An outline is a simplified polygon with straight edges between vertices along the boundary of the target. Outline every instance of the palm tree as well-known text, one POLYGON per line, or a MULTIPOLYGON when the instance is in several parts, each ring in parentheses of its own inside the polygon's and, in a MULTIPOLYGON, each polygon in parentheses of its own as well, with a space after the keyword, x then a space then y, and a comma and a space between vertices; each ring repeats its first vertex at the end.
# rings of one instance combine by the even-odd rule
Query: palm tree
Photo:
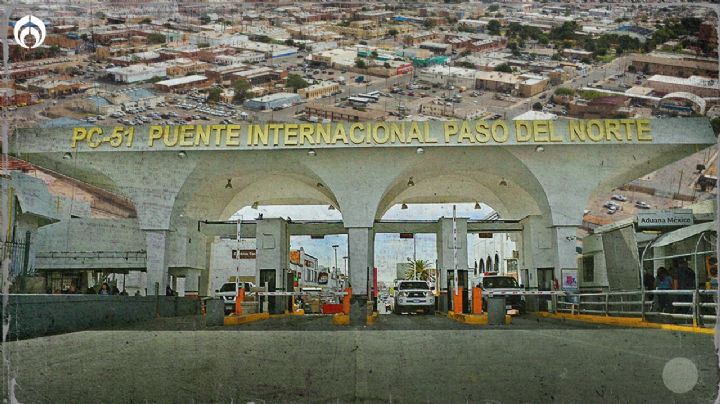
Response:
POLYGON ((430 281, 434 279, 435 268, 431 268, 432 263, 428 260, 417 260, 407 259, 411 264, 411 266, 406 273, 406 279, 417 279, 421 280, 430 281))

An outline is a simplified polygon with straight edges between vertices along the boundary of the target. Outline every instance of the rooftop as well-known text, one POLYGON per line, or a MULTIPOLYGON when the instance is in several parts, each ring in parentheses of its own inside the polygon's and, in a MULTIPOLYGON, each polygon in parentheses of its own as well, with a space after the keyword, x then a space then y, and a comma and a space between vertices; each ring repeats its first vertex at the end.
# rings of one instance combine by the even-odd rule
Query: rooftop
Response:
POLYGON ((203 75, 192 75, 160 81, 155 84, 159 85, 170 86, 174 86, 207 80, 207 77, 203 75))

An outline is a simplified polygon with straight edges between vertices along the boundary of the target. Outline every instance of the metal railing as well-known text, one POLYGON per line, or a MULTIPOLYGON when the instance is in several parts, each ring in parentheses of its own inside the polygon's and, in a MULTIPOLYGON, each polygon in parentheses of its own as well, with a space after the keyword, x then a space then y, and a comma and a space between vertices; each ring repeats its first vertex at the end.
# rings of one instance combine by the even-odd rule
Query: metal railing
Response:
POLYGON ((589 293, 569 293, 562 295, 553 296, 553 309, 559 312, 613 316, 628 316, 639 317, 645 320, 649 318, 656 321, 678 324, 690 324, 701 327, 714 325, 716 321, 717 301, 717 290, 639 290, 637 291, 624 291, 589 293))
POLYGON ((10 241, 0 243, 1 248, 2 250, 0 259, 10 259, 9 275, 13 277, 23 274, 27 274, 29 271, 28 265, 29 243, 25 243, 10 241))

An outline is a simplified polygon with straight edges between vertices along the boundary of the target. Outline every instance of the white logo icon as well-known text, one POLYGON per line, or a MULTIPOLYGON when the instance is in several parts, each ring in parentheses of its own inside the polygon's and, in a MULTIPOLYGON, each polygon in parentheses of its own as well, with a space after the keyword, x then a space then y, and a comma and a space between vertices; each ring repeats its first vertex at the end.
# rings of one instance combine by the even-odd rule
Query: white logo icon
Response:
POLYGON ((46 35, 46 28, 44 23, 38 18, 31 15, 26 15, 17 21, 14 27, 14 38, 17 44, 24 48, 35 48, 39 46, 44 42, 46 35), (34 44, 31 47, 26 44, 25 40, 28 35, 32 36, 35 40, 34 44))

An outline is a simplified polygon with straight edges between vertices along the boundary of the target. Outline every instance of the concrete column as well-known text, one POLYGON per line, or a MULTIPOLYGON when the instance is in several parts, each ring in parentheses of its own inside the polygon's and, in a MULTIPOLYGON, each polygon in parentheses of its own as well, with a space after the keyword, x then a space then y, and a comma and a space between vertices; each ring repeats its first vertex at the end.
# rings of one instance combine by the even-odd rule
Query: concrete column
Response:
POLYGON ((573 269, 577 270, 578 266, 577 261, 576 237, 577 231, 577 226, 554 226, 552 229, 553 234, 555 251, 554 258, 555 278, 561 281, 561 269, 573 269))
POLYGON ((155 295, 156 291, 155 286, 156 282, 159 286, 158 293, 163 296, 169 280, 168 275, 167 259, 168 245, 168 236, 166 230, 145 230, 147 258, 146 257, 147 277, 147 295, 155 295))
MULTIPOLYGON (((275 291, 285 291, 286 287, 286 283, 287 271, 289 267, 289 248, 290 244, 287 223, 284 219, 278 218, 257 220, 256 231, 256 284, 261 287, 261 271, 266 270, 275 270, 275 291)), ((281 313, 285 311, 288 299, 284 297, 274 297, 275 306, 273 311, 276 313, 281 313)))
POLYGON ((374 266, 374 230, 371 228, 348 228, 349 259, 348 266, 349 267, 350 283, 353 290, 353 296, 367 297, 368 292, 368 269, 371 273, 374 266))
POLYGON ((187 296, 197 296, 199 293, 199 286, 200 274, 204 272, 208 272, 207 270, 201 271, 189 269, 186 273, 185 277, 184 288, 184 294, 187 296))
POLYGON ((212 276, 211 272, 212 264, 212 246, 214 241, 214 237, 208 237, 206 243, 206 257, 205 270, 201 271, 199 280, 198 291, 199 296, 209 296, 213 295, 213 291, 211 289, 211 283, 212 276))
POLYGON ((366 323, 368 295, 368 274, 372 274, 374 266, 374 230, 371 228, 348 228, 348 255, 349 257, 348 268, 353 295, 351 299, 351 309, 350 316, 352 324, 362 324, 366 323))
POLYGON ((457 232, 455 245, 453 239, 453 222, 452 218, 440 218, 438 224, 436 241, 437 253, 437 268, 439 272, 439 278, 435 287, 440 291, 439 306, 439 311, 446 311, 448 306, 447 301, 448 295, 447 284, 448 276, 452 276, 452 272, 455 267, 455 248, 457 248, 457 270, 468 270, 467 229, 467 218, 456 218, 456 230, 457 232))

